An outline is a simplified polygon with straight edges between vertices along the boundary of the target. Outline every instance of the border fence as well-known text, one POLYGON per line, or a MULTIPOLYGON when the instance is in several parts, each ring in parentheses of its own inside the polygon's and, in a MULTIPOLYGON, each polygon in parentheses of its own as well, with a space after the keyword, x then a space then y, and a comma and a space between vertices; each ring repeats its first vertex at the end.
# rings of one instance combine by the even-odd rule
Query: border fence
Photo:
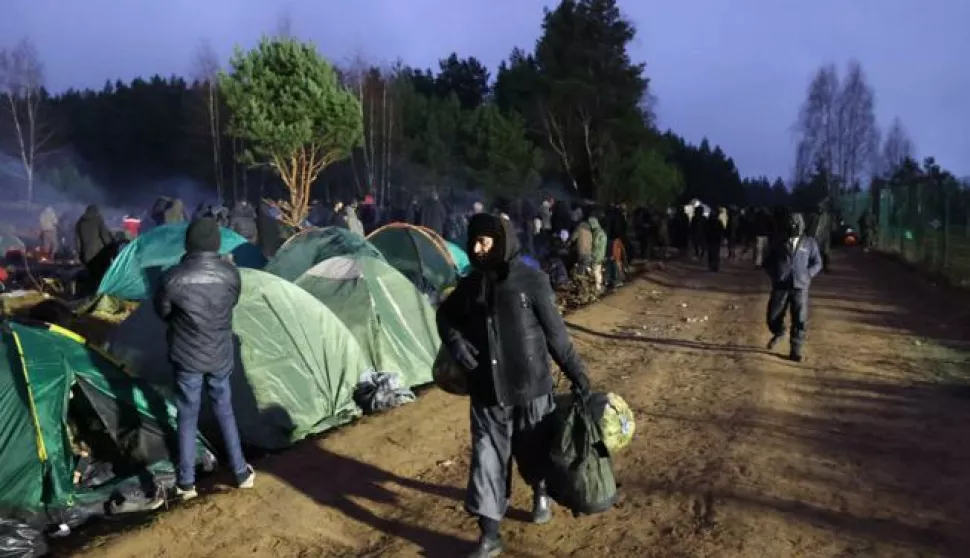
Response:
POLYGON ((970 185, 965 182, 960 186, 945 188, 920 184, 908 186, 887 186, 878 190, 843 194, 841 200, 841 214, 847 225, 857 229, 861 216, 867 209, 871 210, 878 224, 873 243, 874 249, 895 255, 926 272, 944 277, 956 285, 970 286, 970 185))

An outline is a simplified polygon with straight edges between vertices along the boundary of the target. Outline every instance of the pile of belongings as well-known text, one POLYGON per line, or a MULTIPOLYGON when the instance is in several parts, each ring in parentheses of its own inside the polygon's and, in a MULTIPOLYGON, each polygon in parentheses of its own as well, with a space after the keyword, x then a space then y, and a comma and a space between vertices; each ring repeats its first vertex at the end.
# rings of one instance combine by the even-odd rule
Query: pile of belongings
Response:
POLYGON ((415 395, 405 384, 401 376, 397 374, 368 370, 363 372, 355 388, 353 397, 355 402, 365 414, 391 409, 412 402, 416 399, 415 395))

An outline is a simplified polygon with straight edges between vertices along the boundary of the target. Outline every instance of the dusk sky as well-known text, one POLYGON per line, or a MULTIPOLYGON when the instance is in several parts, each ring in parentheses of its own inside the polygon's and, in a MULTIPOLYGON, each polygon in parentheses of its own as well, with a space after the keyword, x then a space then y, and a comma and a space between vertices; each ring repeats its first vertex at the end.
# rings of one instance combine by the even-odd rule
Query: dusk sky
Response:
MULTIPOLYGON (((876 93, 878 121, 884 130, 896 115, 901 117, 921 156, 931 155, 959 176, 970 175, 970 0, 817 0, 811 3, 792 0, 621 0, 621 6, 640 31, 631 49, 634 59, 646 62, 661 124, 695 142, 706 136, 734 158, 742 174, 790 177, 794 151, 791 129, 812 74, 822 63, 833 62, 843 68, 851 57, 860 60, 876 93)), ((452 51, 477 57, 493 69, 516 46, 531 48, 540 31, 542 7, 553 3, 539 0, 165 0, 4 0, 5 11, 0 23, 0 41, 11 42, 24 35, 35 41, 45 64, 49 86, 56 91, 69 87, 101 87, 105 81, 155 74, 191 74, 193 57, 202 40, 209 40, 224 59, 235 45, 251 46, 261 34, 273 32, 284 13, 289 15, 294 35, 314 41, 324 55, 340 63, 359 53, 375 61, 403 60, 406 64, 430 68, 452 51)))

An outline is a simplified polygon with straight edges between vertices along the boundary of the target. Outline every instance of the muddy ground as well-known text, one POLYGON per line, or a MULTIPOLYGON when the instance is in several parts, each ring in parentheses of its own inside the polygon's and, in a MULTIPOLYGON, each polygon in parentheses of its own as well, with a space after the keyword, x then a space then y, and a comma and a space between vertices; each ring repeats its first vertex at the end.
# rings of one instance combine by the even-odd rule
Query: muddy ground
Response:
MULTIPOLYGON (((970 360, 970 306, 878 256, 853 252, 836 254, 833 274, 820 277, 814 285, 807 360, 797 365, 765 350, 765 281, 749 262, 727 264, 720 274, 712 274, 689 262, 645 275, 600 303, 567 316, 576 342, 591 371, 594 388, 620 393, 637 413, 635 442, 615 458, 623 497, 614 511, 576 520, 558 508, 554 522, 543 527, 526 524, 529 490, 517 483, 513 509, 503 527, 510 556, 763 557, 970 556, 970 360)), ((468 462, 467 401, 432 389, 413 404, 256 462, 258 486, 251 492, 233 491, 216 479, 202 498, 159 514, 151 523, 60 551, 64 555, 119 558, 230 556, 352 557, 463 556, 476 535, 474 522, 463 513, 461 503, 468 462)))

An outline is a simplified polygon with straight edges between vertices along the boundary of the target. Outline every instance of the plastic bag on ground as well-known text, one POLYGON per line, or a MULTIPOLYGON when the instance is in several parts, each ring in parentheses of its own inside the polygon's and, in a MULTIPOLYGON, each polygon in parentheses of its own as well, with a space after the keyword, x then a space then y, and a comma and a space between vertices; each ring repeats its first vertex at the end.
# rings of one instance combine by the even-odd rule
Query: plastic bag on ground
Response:
POLYGON ((36 558, 47 554, 48 548, 43 533, 27 525, 11 519, 0 518, 0 558, 36 558))
POLYGON ((412 391, 404 384, 402 378, 397 374, 382 372, 367 371, 362 374, 354 391, 353 397, 356 404, 366 413, 371 413, 385 410, 400 406, 414 401, 416 397, 412 391))

